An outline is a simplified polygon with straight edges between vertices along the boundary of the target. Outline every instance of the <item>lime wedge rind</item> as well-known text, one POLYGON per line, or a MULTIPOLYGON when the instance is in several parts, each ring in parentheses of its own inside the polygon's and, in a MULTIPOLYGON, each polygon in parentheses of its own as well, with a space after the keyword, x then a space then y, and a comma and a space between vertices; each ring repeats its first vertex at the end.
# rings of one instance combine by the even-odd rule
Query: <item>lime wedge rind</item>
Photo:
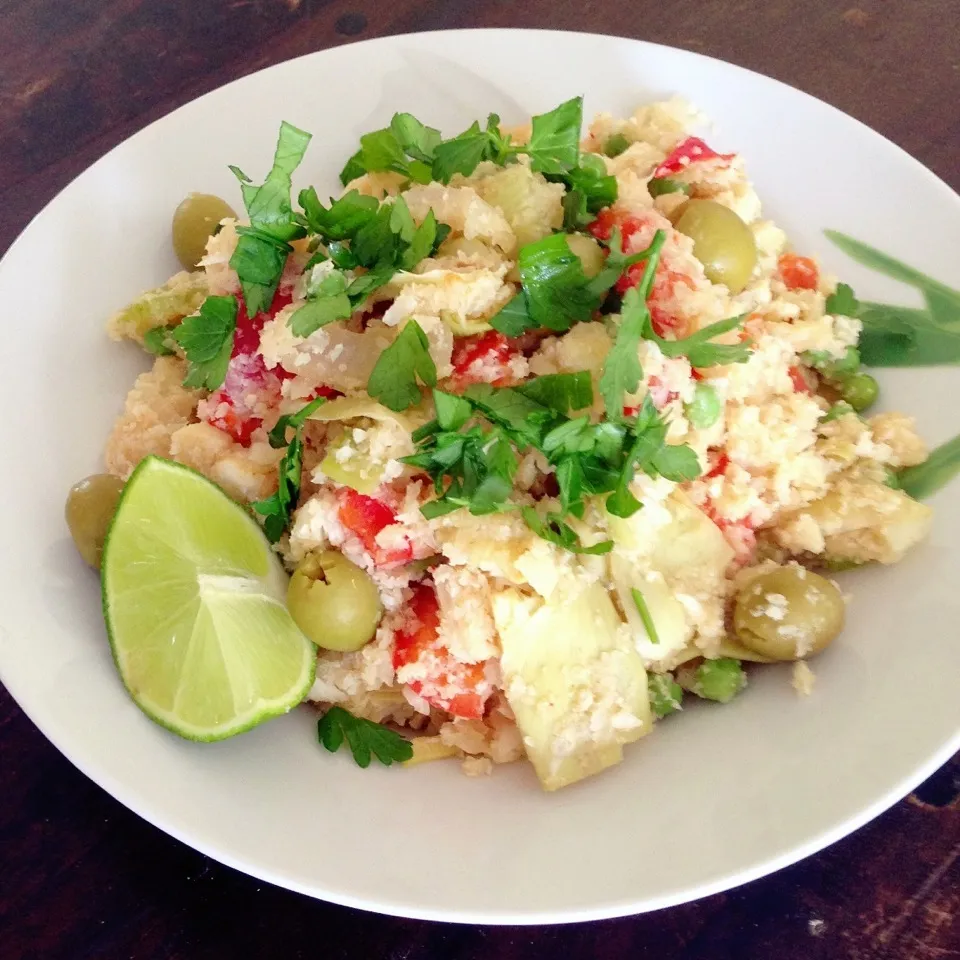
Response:
POLYGON ((208 479, 185 466, 157 457, 147 457, 138 465, 123 491, 105 543, 102 567, 103 613, 113 657, 128 693, 141 710, 160 725, 186 739, 214 742, 240 733, 287 712, 305 698, 315 679, 316 650, 294 625, 285 607, 286 574, 255 520, 208 479))

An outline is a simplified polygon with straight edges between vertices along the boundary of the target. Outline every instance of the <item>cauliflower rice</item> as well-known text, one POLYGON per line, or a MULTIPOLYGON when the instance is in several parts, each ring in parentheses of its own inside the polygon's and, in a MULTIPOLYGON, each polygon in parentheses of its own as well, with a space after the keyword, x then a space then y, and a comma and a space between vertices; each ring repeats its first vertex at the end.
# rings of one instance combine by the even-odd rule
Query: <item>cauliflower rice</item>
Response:
MULTIPOLYGON (((522 249, 564 229, 566 186, 523 156, 505 167, 486 160, 448 182, 413 183, 394 172, 362 172, 346 189, 393 204, 402 196, 416 225, 433 216, 450 231, 435 250, 379 287, 347 317, 298 336, 289 322, 333 263, 306 266, 312 250, 295 240, 272 305, 251 319, 242 310, 226 377, 216 390, 185 387, 187 360, 177 346, 138 378, 105 446, 106 468, 124 479, 147 454, 174 459, 206 475, 242 504, 266 499, 276 491, 282 451, 267 436, 279 419, 318 395, 329 399, 305 425, 300 499, 277 549, 290 571, 311 552, 337 549, 375 582, 384 614, 372 640, 354 652, 319 651, 311 702, 400 728, 414 738, 414 761, 459 756, 468 775, 486 774, 497 764, 530 758, 544 786, 554 789, 618 762, 623 746, 653 729, 652 691, 671 690, 703 662, 757 659, 732 633, 732 610, 738 591, 758 573, 776 566, 895 563, 930 530, 930 510, 885 482, 891 472, 923 461, 928 453, 909 416, 886 412, 867 419, 833 406, 832 387, 809 362, 810 354, 840 360, 857 344, 860 323, 827 307, 838 283, 813 261, 793 255, 782 230, 765 218, 741 157, 689 150, 693 110, 676 100, 642 106, 626 120, 598 114, 580 145, 616 180, 616 201, 598 212, 570 246, 602 266, 615 229, 627 255, 646 249, 658 230, 666 234, 648 302, 654 328, 669 343, 735 316, 743 323, 718 342, 749 344, 746 361, 697 367, 649 337, 638 340, 641 381, 622 401, 626 418, 651 405, 665 427, 667 447, 686 445, 696 457, 700 475, 679 481, 637 470, 628 489, 644 507, 629 517, 614 516, 593 496, 567 521, 585 547, 612 541, 609 553, 577 553, 533 530, 519 508, 556 509, 558 467, 538 448, 519 450, 509 509, 476 515, 463 508, 427 518, 420 507, 437 495, 422 467, 407 462, 419 449, 414 433, 435 415, 429 390, 407 410, 390 410, 367 393, 378 359, 414 320, 424 335, 440 390, 457 396, 478 385, 517 387, 540 377, 587 372, 593 387, 593 403, 577 413, 596 425, 605 416, 599 381, 620 330, 615 301, 565 330, 538 327, 513 338, 496 331, 489 322, 519 294, 522 249), (757 261, 742 291, 712 281, 674 216, 687 199, 708 199, 735 212, 753 236, 757 261), (705 384, 719 405, 711 421, 690 414, 705 384), (612 158, 603 152, 613 137, 621 148, 612 158), (671 192, 650 187, 669 177, 671 192)), ((141 342, 148 329, 196 315, 204 295, 240 297, 241 283, 230 264, 239 237, 235 220, 223 221, 196 273, 176 276, 152 298, 190 290, 189 307, 120 312, 109 324, 111 336, 141 342)), ((814 679, 799 650, 794 687, 810 694, 814 679)), ((617 283, 621 296, 637 281, 632 266, 617 283)))

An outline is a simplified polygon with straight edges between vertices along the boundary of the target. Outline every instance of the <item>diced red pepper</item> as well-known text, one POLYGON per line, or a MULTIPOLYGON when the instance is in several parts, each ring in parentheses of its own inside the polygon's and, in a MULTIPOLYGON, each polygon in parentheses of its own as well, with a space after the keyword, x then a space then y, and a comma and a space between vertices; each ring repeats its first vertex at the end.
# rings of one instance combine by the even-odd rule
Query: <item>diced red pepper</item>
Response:
POLYGON ((779 258, 778 267, 780 275, 785 285, 791 289, 803 289, 816 290, 819 285, 819 272, 816 262, 810 258, 791 254, 784 254, 779 258))
POLYGON ((710 465, 710 469, 704 474, 704 479, 720 476, 724 474, 730 462, 728 456, 722 451, 717 452, 711 451, 708 455, 710 465))
POLYGON ((373 497, 359 493, 345 486, 338 491, 339 509, 339 518, 342 524, 358 537, 372 557, 377 566, 393 566, 406 563, 413 559, 412 544, 405 538, 402 546, 386 549, 377 542, 377 536, 383 529, 396 523, 396 514, 388 505, 373 497))
POLYGON ((439 627, 439 605, 435 591, 428 584, 418 583, 413 586, 413 595, 407 607, 411 615, 411 625, 405 630, 397 631, 394 641, 393 662, 394 670, 415 661, 436 643, 439 627))
POLYGON ((216 414, 207 421, 213 426, 230 435, 234 441, 245 447, 249 447, 253 432, 262 425, 262 420, 255 417, 241 417, 231 403, 230 397, 224 391, 219 391, 207 400, 216 414))
POLYGON ((718 159, 726 161, 732 160, 735 154, 719 154, 707 145, 702 139, 695 137, 689 137, 673 149, 655 170, 653 174, 653 178, 662 178, 686 169, 691 163, 705 160, 718 159))
POLYGON ((510 378, 509 362, 517 352, 511 340, 497 330, 490 330, 478 335, 456 338, 451 361, 454 371, 454 378, 462 387, 475 383, 499 383, 510 378))
POLYGON ((794 390, 799 393, 812 394, 814 390, 807 380, 802 370, 797 366, 791 366, 788 371, 794 390))
MULTIPOLYGON (((685 321, 663 307, 662 302, 672 297, 677 283, 693 289, 694 281, 685 274, 666 267, 662 260, 658 265, 647 306, 650 311, 652 324, 657 335, 664 336, 671 330, 675 335, 682 336, 685 325, 685 321)), ((646 261, 642 261, 631 266, 616 283, 616 290, 622 295, 639 284, 643 277, 646 261)))
POLYGON ((413 692, 433 705, 455 716, 470 719, 480 719, 483 715, 486 697, 476 691, 485 679, 483 663, 469 664, 456 660, 444 646, 438 643, 439 625, 439 606, 435 591, 429 584, 419 583, 412 588, 414 592, 408 607, 411 617, 410 627, 395 634, 393 657, 394 670, 415 662, 428 653, 438 669, 432 683, 441 688, 455 688, 463 691, 448 697, 432 694, 425 696, 426 683, 414 680, 408 685, 413 692))
POLYGON ((622 211, 611 208, 606 208, 600 212, 594 221, 587 228, 594 237, 600 240, 606 241, 610 240, 614 229, 620 228, 621 242, 623 249, 627 249, 630 240, 644 225, 643 221, 622 211))

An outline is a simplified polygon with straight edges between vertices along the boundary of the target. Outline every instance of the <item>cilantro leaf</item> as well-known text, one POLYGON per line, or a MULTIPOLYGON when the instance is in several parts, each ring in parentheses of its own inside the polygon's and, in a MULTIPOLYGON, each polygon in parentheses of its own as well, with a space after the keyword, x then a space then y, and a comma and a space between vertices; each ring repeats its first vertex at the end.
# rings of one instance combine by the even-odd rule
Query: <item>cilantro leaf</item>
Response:
POLYGON ((532 170, 539 172, 557 174, 568 171, 578 165, 583 101, 583 97, 575 97, 561 104, 553 110, 532 118, 531 137, 524 150, 530 157, 532 170))
POLYGON ((417 381, 418 376, 423 383, 431 387, 435 386, 437 379, 436 368, 429 352, 429 343, 426 335, 416 321, 410 320, 393 343, 382 352, 375 365, 369 379, 367 387, 368 394, 393 410, 399 412, 421 401, 422 397, 417 381))
POLYGON ((837 286, 835 291, 827 297, 825 304, 825 313, 832 315, 838 315, 856 318, 860 310, 860 305, 851 286, 841 282, 837 286))
POLYGON ((352 312, 351 300, 346 292, 346 282, 342 273, 336 271, 326 274, 314 290, 308 290, 308 296, 304 304, 289 317, 288 324, 292 332, 299 337, 308 337, 317 330, 335 321, 349 318, 352 312))
POLYGON ((527 506, 522 508, 521 513, 528 527, 541 538, 564 548, 575 554, 600 555, 608 553, 613 549, 613 541, 608 540, 589 546, 584 546, 575 531, 564 522, 560 513, 547 513, 542 516, 532 507, 527 506))
POLYGON ((581 410, 593 404, 593 393, 591 377, 589 371, 581 371, 576 373, 544 375, 527 381, 514 388, 518 392, 544 406, 565 415, 571 411, 581 410))
POLYGON ((408 245, 412 240, 417 228, 405 199, 400 194, 391 205, 389 223, 391 231, 408 245))
POLYGON ((367 768, 374 756, 385 766, 412 759, 413 753, 412 743, 399 734, 380 724, 355 716, 342 707, 332 706, 318 721, 318 741, 330 752, 336 752, 346 741, 356 763, 362 768, 367 768))
POLYGON ((238 305, 233 296, 208 296, 201 305, 198 315, 186 317, 170 335, 182 348, 188 361, 188 371, 183 383, 188 387, 215 390, 223 383, 232 352, 238 305))
POLYGON ((173 354, 175 351, 170 345, 172 339, 172 334, 175 328, 163 326, 157 326, 146 331, 143 337, 143 346, 150 353, 156 356, 165 356, 173 354))
POLYGON ((289 525, 291 514, 296 505, 300 491, 302 472, 303 442, 301 436, 303 424, 310 414, 322 404, 324 398, 317 398, 304 406, 298 413, 282 416, 269 435, 270 445, 278 448, 286 444, 286 432, 289 427, 295 428, 278 469, 278 490, 268 498, 252 502, 250 506, 254 512, 264 517, 264 532, 271 543, 277 542, 289 525))

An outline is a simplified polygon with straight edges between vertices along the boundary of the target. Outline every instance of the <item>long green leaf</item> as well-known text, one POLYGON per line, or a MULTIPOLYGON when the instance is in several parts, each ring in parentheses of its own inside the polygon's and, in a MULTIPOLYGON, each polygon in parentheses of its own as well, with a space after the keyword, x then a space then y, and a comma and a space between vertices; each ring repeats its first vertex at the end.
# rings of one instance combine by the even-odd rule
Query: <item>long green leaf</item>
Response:
POLYGON ((924 499, 939 490, 960 472, 960 434, 935 449, 924 463, 903 470, 897 475, 902 489, 916 499, 924 499))

